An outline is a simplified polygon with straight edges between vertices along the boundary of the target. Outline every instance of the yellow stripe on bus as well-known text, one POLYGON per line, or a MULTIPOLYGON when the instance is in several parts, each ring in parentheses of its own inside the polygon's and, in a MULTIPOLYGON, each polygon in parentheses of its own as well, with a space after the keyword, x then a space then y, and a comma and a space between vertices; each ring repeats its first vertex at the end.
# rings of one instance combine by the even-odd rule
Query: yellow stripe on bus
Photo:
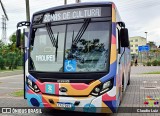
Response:
POLYGON ((116 13, 115 8, 112 7, 112 22, 116 22, 116 13))
POLYGON ((110 64, 111 64, 116 61, 116 56, 117 58, 116 53, 116 44, 112 44, 111 47, 111 51, 110 60, 110 64))
POLYGON ((97 81, 96 81, 89 85, 89 87, 83 90, 76 90, 76 89, 72 87, 70 83, 61 83, 60 85, 61 87, 65 87, 68 91, 67 90, 67 95, 78 95, 79 96, 84 95, 88 95, 93 89, 95 87, 101 83, 98 79, 97 81))

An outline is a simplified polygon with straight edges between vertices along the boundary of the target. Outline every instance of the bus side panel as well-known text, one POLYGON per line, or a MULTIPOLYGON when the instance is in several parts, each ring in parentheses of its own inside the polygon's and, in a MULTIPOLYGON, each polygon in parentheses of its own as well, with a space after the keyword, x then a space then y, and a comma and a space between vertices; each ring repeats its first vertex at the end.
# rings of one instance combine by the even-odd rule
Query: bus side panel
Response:
MULTIPOLYGON (((122 95, 122 81, 124 81, 124 82, 123 85, 124 83, 124 88, 123 88, 125 92, 126 86, 127 88, 128 79, 128 75, 130 71, 130 49, 126 48, 125 47, 125 52, 123 56, 122 57, 121 56, 122 52, 123 52, 124 48, 120 48, 121 54, 118 54, 118 51, 117 52, 118 56, 117 54, 117 75, 116 80, 117 84, 116 82, 117 92, 116 91, 117 95, 116 93, 117 97, 117 106, 119 106, 122 95), (120 65, 119 62, 120 56, 121 58, 120 65), (123 79, 124 77, 124 80, 123 79)), ((116 21, 117 22, 122 22, 121 18, 117 9, 116 8, 115 6, 116 21)), ((118 37, 116 37, 117 41, 118 43, 118 37)), ((118 36, 118 34, 115 35, 118 36)), ((118 50, 118 46, 117 49, 118 50)))
POLYGON ((117 23, 120 19, 118 12, 116 8, 115 4, 112 4, 112 45, 113 43, 115 47, 114 54, 115 52, 115 56, 114 56, 116 59, 116 64, 115 71, 116 69, 115 75, 116 73, 115 78, 116 83, 115 81, 116 85, 115 83, 116 87, 115 85, 116 89, 116 105, 114 105, 118 108, 120 100, 120 96, 119 98, 121 90, 120 88, 121 86, 121 76, 120 76, 122 71, 119 65, 119 58, 117 48, 118 50, 117 46, 118 42, 117 44, 118 41, 115 39, 118 39, 116 32, 116 29, 117 23))
MULTIPOLYGON (((118 37, 119 39, 118 35, 118 31, 116 31, 115 37, 116 39, 116 43, 117 41, 116 46, 116 51, 117 57, 116 55, 117 61, 116 76, 116 95, 117 105, 116 103, 117 107, 118 107, 120 103, 120 101, 122 98, 121 99, 122 93, 122 77, 124 70, 124 64, 123 66, 124 62, 123 64, 124 59, 122 58, 124 58, 123 55, 120 62, 120 60, 121 54, 118 53, 119 49, 118 51, 119 47, 118 42, 119 42, 118 37), (121 62, 120 64, 118 63, 121 62)), ((118 11, 116 7, 114 7, 113 10, 115 17, 116 18, 114 18, 116 23, 115 26, 115 31, 117 27, 117 22, 121 22, 122 21, 118 11)), ((121 49, 120 51, 122 51, 121 49)))
POLYGON ((125 83, 124 90, 126 90, 129 78, 130 70, 130 48, 129 50, 126 46, 125 51, 125 58, 124 56, 125 62, 124 61, 125 68, 124 70, 125 74, 125 83))

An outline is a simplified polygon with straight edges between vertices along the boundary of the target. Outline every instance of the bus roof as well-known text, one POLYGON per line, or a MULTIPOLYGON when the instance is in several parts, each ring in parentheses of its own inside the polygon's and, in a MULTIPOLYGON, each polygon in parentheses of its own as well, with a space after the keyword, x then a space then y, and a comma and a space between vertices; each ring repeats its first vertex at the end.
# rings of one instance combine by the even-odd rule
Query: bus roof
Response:
POLYGON ((54 7, 39 11, 34 13, 33 15, 36 15, 41 13, 48 12, 54 10, 65 9, 72 8, 76 7, 75 8, 79 7, 90 6, 103 5, 110 5, 115 3, 111 2, 81 2, 83 3, 73 4, 63 5, 54 7))

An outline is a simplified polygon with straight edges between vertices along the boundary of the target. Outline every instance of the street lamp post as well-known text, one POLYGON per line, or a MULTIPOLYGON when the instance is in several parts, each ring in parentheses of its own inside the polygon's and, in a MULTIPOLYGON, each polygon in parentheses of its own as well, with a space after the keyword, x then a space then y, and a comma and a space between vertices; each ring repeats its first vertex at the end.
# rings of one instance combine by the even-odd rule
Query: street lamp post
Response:
POLYGON ((64 0, 64 5, 68 4, 67 3, 67 0, 64 0))
MULTIPOLYGON (((76 3, 80 3, 82 1, 80 0, 76 0, 76 3)), ((67 3, 67 0, 64 0, 64 5, 68 4, 67 3)))
POLYGON ((149 32, 145 32, 146 36, 146 42, 147 40, 147 33, 149 32))
POLYGON ((30 11, 29 0, 26 0, 26 17, 27 21, 30 21, 30 11))
POLYGON ((80 3, 81 1, 80 0, 76 0, 76 3, 80 3))

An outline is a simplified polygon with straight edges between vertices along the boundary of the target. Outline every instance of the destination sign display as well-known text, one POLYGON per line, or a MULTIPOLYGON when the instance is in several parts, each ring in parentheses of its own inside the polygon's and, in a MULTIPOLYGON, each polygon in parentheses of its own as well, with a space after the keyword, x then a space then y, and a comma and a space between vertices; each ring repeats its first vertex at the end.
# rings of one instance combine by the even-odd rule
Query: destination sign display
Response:
POLYGON ((91 7, 87 8, 83 8, 73 9, 66 10, 56 11, 53 13, 46 13, 43 18, 43 23, 50 22, 65 20, 69 20, 73 19, 84 18, 101 17, 102 16, 101 9, 101 7, 91 7))

